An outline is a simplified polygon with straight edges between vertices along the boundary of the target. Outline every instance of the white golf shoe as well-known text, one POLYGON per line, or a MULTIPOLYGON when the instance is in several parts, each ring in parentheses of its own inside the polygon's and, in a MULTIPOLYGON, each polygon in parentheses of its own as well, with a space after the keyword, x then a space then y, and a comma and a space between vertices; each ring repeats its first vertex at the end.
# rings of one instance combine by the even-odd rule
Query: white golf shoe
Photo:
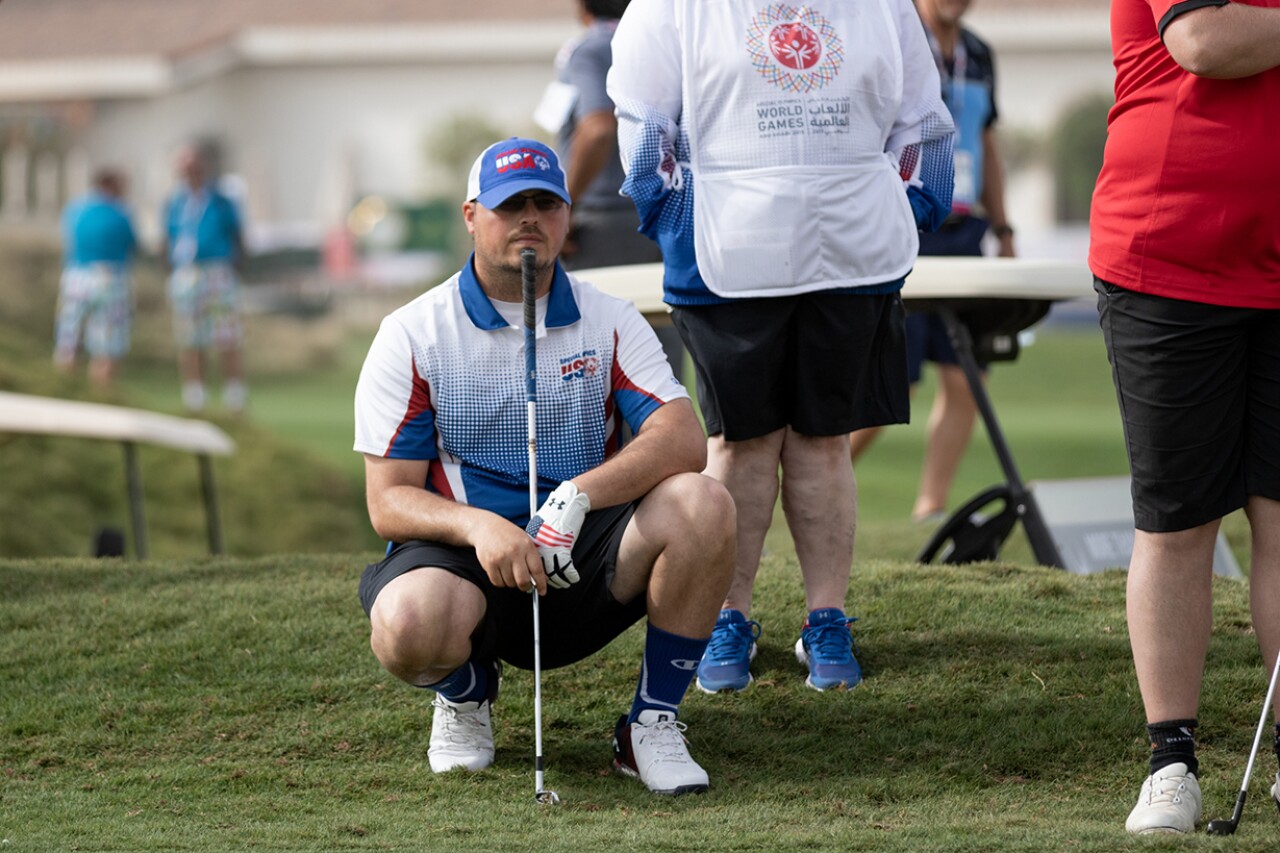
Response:
POLYGON ((481 770, 491 765, 494 759, 494 742, 490 717, 491 701, 455 703, 436 693, 433 703, 434 709, 428 755, 431 769, 438 774, 460 768, 472 771, 481 770))
POLYGON ((646 710, 641 712, 636 722, 628 725, 624 716, 619 719, 614 734, 614 768, 621 773, 640 780, 654 793, 674 796, 689 793, 703 793, 709 788, 709 778, 705 770, 696 763, 689 754, 683 733, 687 727, 676 720, 674 714, 652 710, 646 710))
POLYGON ((1185 763, 1175 763, 1165 767, 1148 777, 1143 783, 1137 803, 1125 823, 1126 831, 1135 834, 1174 833, 1192 833, 1201 816, 1202 806, 1202 795, 1195 775, 1189 773, 1185 763))
POLYGON ((1276 780, 1271 787, 1270 792, 1273 801, 1277 807, 1277 809, 1280 809, 1280 773, 1276 773, 1276 780))

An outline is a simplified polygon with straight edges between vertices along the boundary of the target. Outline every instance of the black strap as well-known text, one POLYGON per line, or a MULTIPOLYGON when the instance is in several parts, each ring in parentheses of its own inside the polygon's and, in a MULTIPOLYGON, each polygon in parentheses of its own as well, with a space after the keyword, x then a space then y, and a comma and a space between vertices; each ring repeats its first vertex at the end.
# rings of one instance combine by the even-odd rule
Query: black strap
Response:
POLYGON ((1227 5, 1232 0, 1183 0, 1170 8, 1158 23, 1158 33, 1163 41, 1164 30, 1175 18, 1187 12, 1204 7, 1221 7, 1227 5))

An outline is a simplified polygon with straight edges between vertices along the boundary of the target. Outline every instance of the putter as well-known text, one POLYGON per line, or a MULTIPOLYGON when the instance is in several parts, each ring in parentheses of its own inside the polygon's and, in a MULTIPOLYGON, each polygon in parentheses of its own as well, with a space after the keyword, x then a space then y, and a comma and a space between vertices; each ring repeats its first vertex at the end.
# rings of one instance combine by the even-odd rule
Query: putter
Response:
POLYGON ((1277 677, 1280 673, 1280 655, 1278 655, 1264 702, 1258 728, 1256 733, 1240 790, 1230 819, 1214 819, 1207 824, 1206 831, 1212 835, 1234 835, 1242 815, 1247 794, 1247 790, 1253 766, 1265 726, 1277 683, 1277 677))
MULTIPOLYGON (((531 519, 537 512, 538 506, 536 446, 536 251, 531 248, 523 248, 520 253, 521 263, 525 353, 527 430, 530 514, 531 519)), ((557 792, 544 788, 544 767, 542 737, 541 699, 540 604, 536 587, 532 591, 533 629, 534 724, 535 728, 535 802, 544 805, 557 805, 560 801, 557 792)))

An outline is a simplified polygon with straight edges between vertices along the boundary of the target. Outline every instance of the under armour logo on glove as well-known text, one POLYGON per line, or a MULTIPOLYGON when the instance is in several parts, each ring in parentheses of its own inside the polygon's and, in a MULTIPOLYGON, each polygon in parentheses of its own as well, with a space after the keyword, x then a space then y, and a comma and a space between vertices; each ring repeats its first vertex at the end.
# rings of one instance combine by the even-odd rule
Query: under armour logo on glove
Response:
POLYGON ((581 579, 572 559, 572 549, 590 507, 589 497, 580 492, 571 481, 565 481, 552 492, 525 529, 535 542, 551 587, 563 590, 581 579))

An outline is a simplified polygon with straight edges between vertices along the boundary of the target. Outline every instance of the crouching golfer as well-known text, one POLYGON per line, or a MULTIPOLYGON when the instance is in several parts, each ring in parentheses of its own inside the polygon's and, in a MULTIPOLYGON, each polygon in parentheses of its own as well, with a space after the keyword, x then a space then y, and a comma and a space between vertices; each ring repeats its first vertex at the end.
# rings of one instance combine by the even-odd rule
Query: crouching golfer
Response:
POLYGON ((574 663, 595 653, 643 616, 649 621, 633 707, 616 723, 614 767, 661 794, 705 791, 709 776, 689 755, 678 710, 702 656, 732 574, 736 522, 732 499, 719 483, 703 475, 706 442, 685 390, 674 377, 657 338, 635 307, 565 273, 556 259, 569 228, 569 196, 556 153, 536 141, 514 138, 489 146, 473 164, 462 213, 475 251, 461 272, 384 318, 362 369, 355 400, 356 450, 365 454, 367 502, 373 528, 391 543, 385 560, 366 568, 358 591, 372 624, 371 649, 390 674, 435 693, 429 760, 434 772, 491 765, 495 752, 490 715, 499 687, 500 660, 522 669, 533 666, 532 587, 539 593, 542 661, 547 669, 574 663), (537 260, 537 469, 541 507, 530 525, 520 253, 533 247, 537 260), (622 445, 623 421, 635 436, 622 445))

